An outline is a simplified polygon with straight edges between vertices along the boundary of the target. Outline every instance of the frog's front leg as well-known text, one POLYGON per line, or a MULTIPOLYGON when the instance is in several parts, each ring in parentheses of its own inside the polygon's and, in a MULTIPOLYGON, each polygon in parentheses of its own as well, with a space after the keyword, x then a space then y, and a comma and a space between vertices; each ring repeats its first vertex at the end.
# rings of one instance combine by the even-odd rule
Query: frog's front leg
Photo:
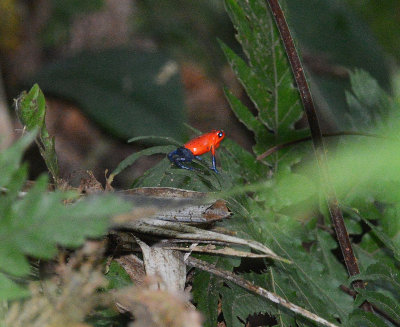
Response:
POLYGON ((212 157, 212 167, 209 168, 217 173, 219 173, 219 172, 216 167, 216 159, 214 154, 212 157))
POLYGON ((216 167, 215 149, 214 147, 211 148, 212 160, 212 167, 209 168, 217 173, 219 173, 216 167))

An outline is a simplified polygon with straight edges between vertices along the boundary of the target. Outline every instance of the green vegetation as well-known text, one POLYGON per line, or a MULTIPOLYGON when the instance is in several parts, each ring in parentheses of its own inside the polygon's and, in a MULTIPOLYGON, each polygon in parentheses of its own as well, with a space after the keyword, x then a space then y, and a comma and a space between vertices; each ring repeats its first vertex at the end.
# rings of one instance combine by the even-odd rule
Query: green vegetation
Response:
MULTIPOLYGON (((398 275, 399 236, 397 209, 400 200, 398 191, 399 141, 395 127, 398 123, 397 114, 400 108, 367 72, 357 70, 350 76, 351 88, 346 94, 349 109, 359 117, 355 129, 384 137, 364 136, 343 136, 330 146, 328 155, 332 176, 351 236, 357 241, 354 245, 362 272, 360 277, 368 282, 367 289, 359 292, 356 302, 340 288, 341 284, 348 287, 355 278, 349 279, 341 259, 322 194, 317 167, 310 158, 312 151, 311 142, 303 142, 276 152, 260 161, 228 139, 220 152, 222 171, 218 176, 208 170, 206 164, 201 173, 178 170, 164 159, 137 181, 132 186, 172 186, 204 191, 226 191, 225 196, 235 213, 234 217, 222 225, 267 245, 280 255, 292 261, 292 265, 265 263, 262 273, 242 273, 245 278, 341 326, 383 326, 399 319, 396 308, 400 305, 396 289, 400 282, 398 275), (358 306, 366 299, 379 309, 387 313, 386 317, 363 312, 358 306)), ((306 136, 308 131, 293 128, 303 112, 286 57, 275 27, 264 1, 243 1, 227 0, 225 5, 238 32, 237 37, 247 58, 243 59, 222 43, 222 49, 257 111, 256 115, 228 90, 224 91, 237 118, 255 135, 254 154, 259 155, 276 145, 289 142, 306 136)), ((228 326, 241 326, 250 314, 265 312, 276 317, 278 326, 314 326, 310 322, 292 315, 279 307, 230 283, 225 283, 205 272, 197 272, 194 284, 194 301, 207 318, 205 326, 214 326, 217 318, 217 301, 221 297, 223 315, 228 326)), ((237 270, 240 262, 213 257, 213 263, 226 270, 237 270)), ((169 152, 173 146, 165 145, 147 149, 147 154, 169 152)), ((131 156, 131 162, 137 157, 138 153, 131 156)))
MULTIPOLYGON (((349 87, 343 96, 348 106, 337 112, 355 114, 344 124, 360 134, 338 136, 327 144, 329 171, 352 242, 361 272, 358 276, 349 277, 342 259, 323 194, 327 181, 321 180, 310 141, 294 142, 310 135, 309 129, 296 127, 303 114, 301 102, 279 34, 265 1, 225 0, 226 9, 234 25, 244 57, 220 40, 221 48, 251 102, 250 108, 229 89, 225 89, 225 95, 235 115, 254 136, 253 154, 247 151, 227 137, 218 151, 219 175, 210 170, 210 158, 194 163, 198 170, 190 171, 176 168, 165 157, 132 183, 132 187, 171 187, 206 192, 211 196, 225 199, 233 214, 232 218, 218 223, 218 227, 235 231, 236 236, 262 243, 288 262, 267 259, 242 259, 220 256, 191 254, 219 268, 235 274, 307 310, 337 326, 369 327, 400 326, 400 136, 398 132, 400 101, 391 97, 368 72, 358 69, 350 72, 349 87), (258 156, 280 144, 291 144, 258 160, 258 156), (360 307, 366 300, 374 307, 374 313, 363 311, 360 307), (367 283, 365 289, 353 289, 352 282, 362 280, 367 283)), ((58 190, 49 193, 47 176, 40 176, 31 188, 25 190, 28 168, 20 161, 24 152, 35 139, 55 183, 60 186, 54 140, 48 133, 44 122, 46 107, 44 96, 37 84, 27 93, 23 93, 16 103, 17 113, 26 130, 25 135, 11 147, 0 154, 0 298, 6 303, 38 294, 27 288, 33 258, 53 259, 60 247, 71 249, 81 246, 87 237, 95 238, 105 235, 112 216, 129 211, 130 205, 115 196, 102 194, 78 200, 78 192, 58 190)), ((224 320, 228 327, 242 327, 249 316, 260 313, 271 316, 269 326, 318 326, 318 324, 239 286, 231 280, 223 280, 208 272, 196 269, 192 282, 193 303, 204 316, 204 326, 211 327, 224 320)), ((182 143, 164 135, 181 134, 181 126, 170 127, 168 133, 149 136, 139 136, 144 130, 132 132, 130 142, 144 141, 158 144, 135 153, 125 159, 112 173, 109 181, 143 156, 169 153, 182 143)), ((144 116, 146 111, 140 106, 152 97, 156 108, 162 106, 155 99, 169 102, 168 113, 178 104, 169 93, 171 88, 153 90, 155 95, 143 91, 144 82, 137 87, 145 93, 144 98, 124 97, 118 93, 107 101, 120 101, 135 108, 136 115, 144 116)), ((129 275, 114 260, 108 267, 107 282, 93 283, 92 292, 104 294, 110 289, 124 290, 131 285, 129 275)), ((94 304, 89 322, 97 326, 123 326, 117 313, 98 309, 94 304)), ((73 81, 66 78, 64 84, 46 85, 63 94, 80 93, 78 98, 91 100, 112 86, 106 84, 91 94, 85 90, 74 90, 73 81)), ((129 128, 113 121, 108 128, 120 136, 130 134, 129 128)), ((53 69, 43 73, 43 80, 60 74, 56 64, 53 69)), ((163 119, 153 118, 149 124, 161 129, 163 119)), ((133 298, 135 302, 144 303, 144 298, 133 298)), ((81 70, 80 65, 70 64, 77 70, 81 70)), ((128 310, 139 315, 141 310, 128 310)), ((100 120, 108 121, 104 115, 100 120)))

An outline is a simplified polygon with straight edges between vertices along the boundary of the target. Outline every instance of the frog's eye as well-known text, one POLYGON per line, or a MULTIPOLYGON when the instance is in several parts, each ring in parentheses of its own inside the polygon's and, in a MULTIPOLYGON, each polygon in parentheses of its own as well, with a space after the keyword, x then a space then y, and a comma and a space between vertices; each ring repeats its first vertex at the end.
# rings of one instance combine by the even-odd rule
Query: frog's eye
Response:
POLYGON ((223 132, 221 131, 219 132, 217 133, 219 134, 217 134, 220 139, 223 135, 223 132))

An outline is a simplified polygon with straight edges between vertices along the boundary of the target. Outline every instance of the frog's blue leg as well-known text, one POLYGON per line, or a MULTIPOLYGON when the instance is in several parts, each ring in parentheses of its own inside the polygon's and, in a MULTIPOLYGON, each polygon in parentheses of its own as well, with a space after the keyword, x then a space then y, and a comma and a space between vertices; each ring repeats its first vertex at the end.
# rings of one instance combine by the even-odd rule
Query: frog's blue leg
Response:
POLYGON ((168 154, 168 159, 173 163, 180 168, 190 170, 194 170, 194 168, 185 166, 183 163, 187 162, 190 163, 195 157, 192 152, 189 149, 182 147, 179 148, 173 151, 168 154))
POLYGON ((215 155, 212 155, 212 167, 209 169, 211 169, 217 173, 219 173, 216 167, 216 160, 215 155))
POLYGON ((185 157, 179 157, 175 159, 174 164, 180 168, 189 170, 193 171, 196 170, 192 167, 185 166, 183 163, 186 162, 190 162, 193 160, 187 160, 187 158, 185 157))
POLYGON ((169 152, 167 156, 170 161, 170 162, 174 163, 175 159, 175 158, 177 155, 177 151, 179 149, 175 149, 177 150, 172 151, 170 153, 169 152))
POLYGON ((201 156, 194 156, 195 159, 201 161, 202 161, 202 160, 201 156))

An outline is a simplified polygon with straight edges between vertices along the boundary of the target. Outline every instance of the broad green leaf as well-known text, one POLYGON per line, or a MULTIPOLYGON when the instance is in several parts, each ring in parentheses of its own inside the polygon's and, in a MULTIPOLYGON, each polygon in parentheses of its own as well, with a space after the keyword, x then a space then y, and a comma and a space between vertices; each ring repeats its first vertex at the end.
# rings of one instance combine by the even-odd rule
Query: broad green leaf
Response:
POLYGON ((176 68, 176 64, 163 54, 157 53, 148 53, 126 49, 109 49, 98 52, 85 52, 69 58, 60 60, 49 65, 34 77, 46 94, 50 94, 65 98, 76 102, 88 116, 112 134, 123 139, 148 134, 150 127, 153 135, 181 138, 183 134, 182 125, 185 119, 183 108, 183 97, 182 86, 176 68))
POLYGON ((47 179, 43 176, 37 180, 33 189, 28 191, 26 197, 14 202, 0 222, 0 240, 4 246, 0 254, 0 260, 2 268, 12 274, 23 275, 27 273, 27 262, 24 258, 24 253, 32 256, 49 259, 57 252, 57 245, 69 247, 75 247, 81 245, 87 237, 97 237, 103 235, 107 228, 110 216, 117 213, 126 212, 130 206, 114 196, 93 197, 67 206, 62 203, 64 199, 70 198, 69 194, 58 191, 47 193, 47 179))
MULTIPOLYGON (((201 160, 197 160, 187 164, 197 170, 192 171, 181 169, 172 164, 167 158, 165 158, 148 170, 132 184, 132 187, 144 187, 148 186, 167 187, 175 187, 189 189, 202 192, 213 191, 219 191, 225 188, 229 188, 231 184, 229 176, 225 175, 224 168, 221 168, 220 174, 216 174, 210 169, 211 163, 209 156, 204 155, 201 160)), ((121 162, 112 174, 112 177, 118 174, 123 170, 132 164, 141 157, 145 155, 162 154, 166 154, 176 149, 180 144, 172 138, 151 136, 149 137, 135 137, 129 141, 151 140, 172 143, 177 145, 167 145, 151 147, 138 152, 131 155, 121 162)))
POLYGON ((2 189, 0 195, 0 253, 0 281, 4 279, 0 287, 0 298, 5 299, 12 299, 26 294, 20 286, 8 280, 4 273, 14 276, 24 277, 31 271, 26 255, 37 258, 50 259, 58 252, 58 246, 73 248, 82 245, 87 237, 101 237, 107 230, 111 216, 129 211, 131 207, 130 204, 111 194, 94 196, 74 201, 79 195, 75 192, 55 191, 49 193, 47 176, 40 176, 27 191, 21 192, 25 186, 28 174, 26 165, 20 166, 20 161, 23 152, 36 134, 30 132, 10 148, 0 154, 0 162, 4 163, 5 170, 2 176, 2 189), (65 204, 66 199, 69 204, 65 204))
MULTIPOLYGON (((257 110, 257 114, 253 115, 230 91, 225 92, 232 109, 240 121, 255 134, 256 145, 253 147, 255 154, 260 155, 271 147, 278 144, 301 137, 302 134, 294 129, 294 124, 301 118, 302 109, 298 92, 293 86, 293 79, 290 67, 273 20, 264 1, 260 0, 251 1, 237 0, 226 0, 225 5, 237 31, 237 39, 241 44, 248 60, 247 63, 224 44, 220 44, 231 66, 257 110)), ((287 155, 287 151, 282 151, 264 160, 277 170, 283 158, 287 155)))
MULTIPOLYGON (((257 108, 259 112, 268 110, 270 99, 269 93, 271 92, 267 85, 265 85, 263 80, 257 76, 257 73, 252 70, 245 62, 228 47, 222 43, 221 46, 229 62, 241 83, 245 88, 247 93, 257 108)), ((240 106, 241 102, 229 91, 225 89, 225 93, 231 105, 234 104, 232 108, 240 121, 245 124, 247 128, 258 134, 266 130, 260 120, 259 120, 251 113, 249 109, 240 106)), ((268 115, 264 122, 267 128, 272 131, 274 127, 273 115, 268 115)))
POLYGON ((176 147, 171 145, 167 145, 163 146, 156 146, 145 149, 135 153, 129 156, 122 161, 112 173, 113 177, 117 175, 122 171, 131 165, 142 156, 157 154, 167 154, 172 151, 176 149, 176 147))

